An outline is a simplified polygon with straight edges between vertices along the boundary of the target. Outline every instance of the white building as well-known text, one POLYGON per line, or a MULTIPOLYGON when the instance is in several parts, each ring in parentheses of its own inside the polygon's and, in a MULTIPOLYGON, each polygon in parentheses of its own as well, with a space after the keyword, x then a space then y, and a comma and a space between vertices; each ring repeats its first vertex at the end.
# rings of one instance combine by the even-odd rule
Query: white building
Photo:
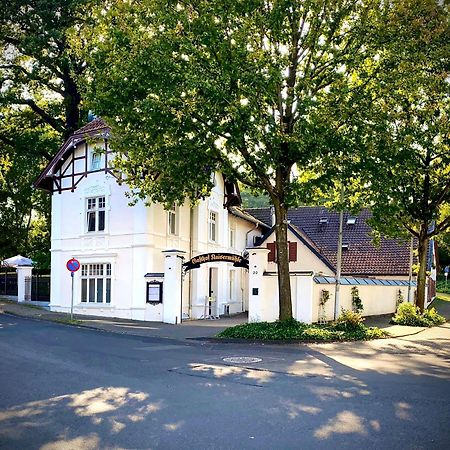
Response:
MULTIPOLYGON (((241 210, 239 189, 216 172, 215 183, 209 198, 202 200, 192 209, 188 204, 176 205, 168 212, 159 204, 147 206, 141 201, 130 207, 126 183, 120 183, 110 165, 113 154, 108 147, 109 127, 100 119, 96 119, 72 135, 37 179, 35 186, 52 193, 51 268, 51 311, 69 312, 71 308, 71 278, 65 262, 75 257, 82 265, 74 275, 73 308, 74 313, 172 323, 178 323, 185 318, 196 318, 249 311, 249 320, 276 320, 278 316, 278 300, 275 243, 272 215, 269 208, 241 210), (241 256, 248 253, 248 261, 241 256), (100 145, 104 152, 96 151, 100 145)), ((293 208, 289 213, 289 251, 294 317, 305 322, 333 319, 335 271, 337 248, 337 214, 320 207, 293 208), (321 305, 324 294, 330 300, 321 305)), ((365 210, 357 217, 346 215, 343 252, 343 282, 340 306, 351 309, 351 289, 356 285, 364 302, 364 315, 394 313, 399 297, 413 299, 413 291, 408 280, 410 250, 406 244, 390 239, 381 239, 380 248, 373 245, 366 220, 369 214, 365 210)))
POLYGON ((204 315, 242 312, 248 309, 247 269, 220 260, 200 265, 199 269, 187 271, 182 282, 178 280, 182 302, 181 308, 169 303, 173 300, 175 285, 164 280, 165 262, 173 253, 162 253, 170 249, 176 249, 186 262, 197 255, 223 253, 240 255, 265 228, 260 222, 238 208, 240 202, 239 191, 234 184, 226 182, 220 174, 215 174, 215 185, 209 198, 200 202, 192 209, 187 203, 167 211, 159 204, 146 205, 141 201, 130 208, 126 184, 118 183, 109 163, 113 156, 108 147, 109 127, 100 119, 96 119, 72 135, 44 170, 34 186, 52 192, 51 266, 52 270, 50 307, 52 311, 69 312, 71 305, 71 278, 65 262, 76 257, 82 267, 74 276, 74 313, 152 321, 179 322, 181 318, 199 318, 204 315), (100 145, 104 148, 103 154, 96 151, 100 145))

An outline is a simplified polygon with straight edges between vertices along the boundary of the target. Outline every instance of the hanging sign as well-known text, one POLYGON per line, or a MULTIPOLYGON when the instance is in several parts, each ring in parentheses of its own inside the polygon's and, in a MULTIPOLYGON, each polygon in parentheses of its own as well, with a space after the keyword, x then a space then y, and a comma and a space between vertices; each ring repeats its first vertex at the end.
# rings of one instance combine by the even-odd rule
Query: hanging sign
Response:
POLYGON ((193 257, 192 259, 183 264, 184 270, 186 271, 199 268, 201 264, 216 262, 229 262, 233 263, 233 266, 246 268, 248 269, 249 265, 248 260, 240 255, 229 253, 207 253, 209 254, 204 254, 193 257))
POLYGON ((80 267, 80 264, 78 260, 73 258, 69 260, 68 260, 66 264, 66 268, 72 273, 78 271, 80 267))

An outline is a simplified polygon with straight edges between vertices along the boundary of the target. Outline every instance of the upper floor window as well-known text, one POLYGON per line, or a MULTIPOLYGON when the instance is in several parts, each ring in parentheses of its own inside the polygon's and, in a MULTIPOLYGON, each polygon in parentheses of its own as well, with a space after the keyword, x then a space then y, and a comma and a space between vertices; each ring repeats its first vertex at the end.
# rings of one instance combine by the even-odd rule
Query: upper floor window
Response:
POLYGON ((96 152, 92 152, 91 161, 91 170, 98 170, 100 169, 101 159, 101 154, 96 152))
POLYGON ((168 231, 170 235, 176 235, 178 230, 177 229, 177 207, 174 203, 171 208, 168 212, 168 231))
POLYGON ((105 216, 106 210, 105 196, 101 197, 88 198, 86 199, 87 205, 87 214, 86 218, 87 222, 87 231, 92 232, 105 231, 105 216))
POLYGON ((209 222, 208 220, 209 226, 209 240, 213 242, 217 242, 217 213, 210 210, 209 215, 209 222))
POLYGON ((230 227, 229 232, 229 247, 231 248, 235 248, 236 242, 235 243, 236 237, 236 230, 232 227, 230 227))

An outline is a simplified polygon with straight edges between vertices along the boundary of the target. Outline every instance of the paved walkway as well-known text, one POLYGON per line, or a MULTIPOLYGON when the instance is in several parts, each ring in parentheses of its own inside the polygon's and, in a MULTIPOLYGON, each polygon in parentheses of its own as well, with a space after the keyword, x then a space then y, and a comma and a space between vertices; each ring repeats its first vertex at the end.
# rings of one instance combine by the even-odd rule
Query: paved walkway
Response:
MULTIPOLYGON (((74 314, 74 319, 81 322, 76 325, 107 331, 138 336, 155 337, 180 340, 185 339, 206 338, 214 336, 224 329, 247 321, 247 314, 240 314, 215 320, 189 320, 184 322, 180 325, 172 325, 159 322, 137 321, 124 319, 89 316, 74 314)), ((67 322, 70 318, 70 314, 53 312, 33 304, 20 304, 0 297, 0 313, 6 313, 35 319, 59 322, 67 322)))
MULTIPOLYGON (((247 316, 245 313, 217 320, 188 320, 179 325, 173 325, 156 322, 135 321, 131 320, 80 315, 74 315, 77 325, 116 333, 147 337, 156 337, 179 340, 209 338, 213 337, 221 331, 229 327, 247 322, 247 316)), ((61 322, 68 322, 70 318, 69 314, 53 312, 33 304, 21 304, 0 297, 0 313, 5 313, 42 320, 61 322)), ((415 336, 425 331, 427 327, 413 327, 389 324, 391 315, 367 317, 365 322, 366 326, 376 326, 385 330, 393 337, 415 336)), ((433 304, 441 314, 450 320, 450 301, 436 300, 433 304)))

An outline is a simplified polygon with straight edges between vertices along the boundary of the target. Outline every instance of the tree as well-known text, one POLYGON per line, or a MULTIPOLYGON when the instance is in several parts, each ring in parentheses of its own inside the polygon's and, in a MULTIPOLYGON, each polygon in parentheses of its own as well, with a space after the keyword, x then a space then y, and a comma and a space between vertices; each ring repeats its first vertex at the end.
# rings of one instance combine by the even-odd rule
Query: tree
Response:
POLYGON ((365 123, 367 141, 371 143, 365 156, 366 169, 365 176, 367 198, 371 202, 374 224, 380 230, 393 235, 405 232, 417 239, 419 268, 416 306, 424 310, 428 246, 431 238, 446 232, 450 227, 450 42, 450 25, 449 2, 437 2, 433 0, 398 0, 390 3, 380 16, 379 28, 383 30, 378 36, 380 74, 367 87, 366 96, 371 102, 369 121, 365 123))
POLYGON ((62 140, 66 138, 80 125, 81 97, 76 78, 83 73, 85 64, 72 53, 68 44, 68 30, 77 26, 82 18, 81 10, 94 2, 87 0, 11 0, 3 3, 0 12, 0 210, 1 256, 10 256, 18 251, 38 259, 44 267, 49 263, 49 245, 50 201, 40 193, 32 191, 31 185, 43 167, 53 156, 62 140), (47 257, 41 256, 47 247, 47 257))
POLYGON ((95 28, 86 27, 76 39, 89 63, 88 94, 93 109, 113 126, 113 144, 120 157, 116 159, 117 167, 125 173, 127 182, 136 196, 152 201, 169 203, 206 195, 211 187, 209 172, 216 170, 247 187, 267 194, 275 209, 280 320, 292 317, 291 293, 287 244, 287 211, 306 197, 308 181, 320 179, 323 158, 336 150, 336 141, 322 139, 322 131, 327 125, 319 98, 323 98, 334 89, 342 89, 351 77, 353 67, 367 56, 366 42, 369 32, 370 13, 378 6, 376 1, 333 0, 283 1, 247 0, 147 1, 115 2, 97 11, 95 28))

